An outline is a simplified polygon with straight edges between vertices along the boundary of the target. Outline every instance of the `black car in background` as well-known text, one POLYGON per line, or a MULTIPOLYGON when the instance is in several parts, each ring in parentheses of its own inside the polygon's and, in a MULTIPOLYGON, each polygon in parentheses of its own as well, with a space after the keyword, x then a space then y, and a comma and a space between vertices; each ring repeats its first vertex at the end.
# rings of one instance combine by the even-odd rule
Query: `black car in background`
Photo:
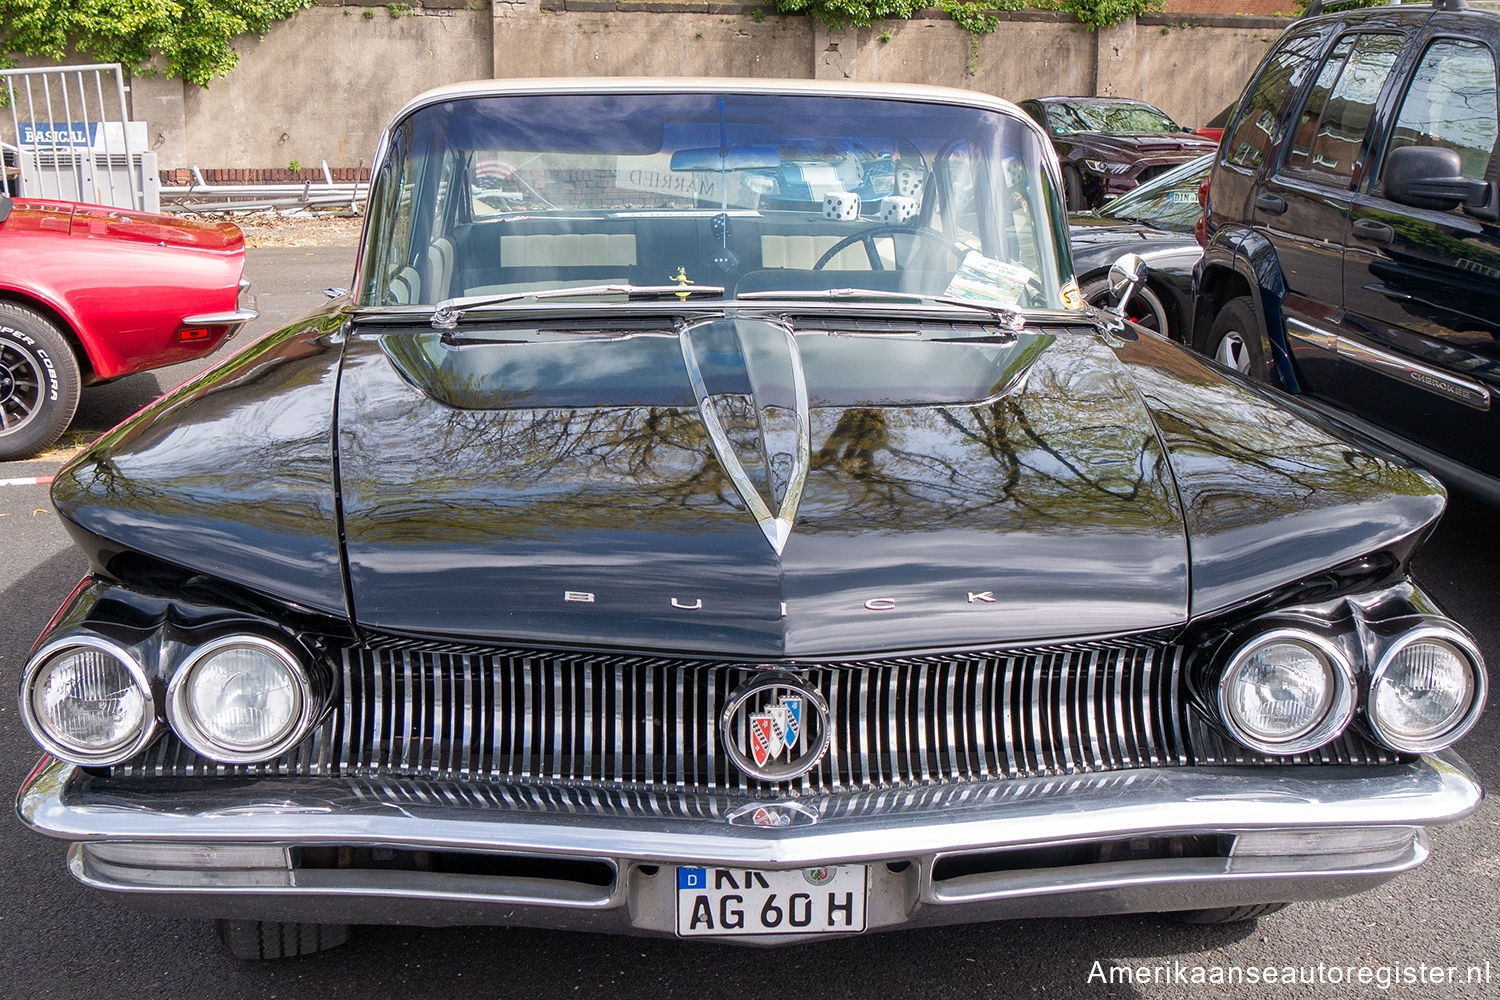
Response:
POLYGON ((1085 301, 1100 308, 1109 305, 1108 273, 1112 264, 1128 251, 1141 255, 1147 266, 1146 279, 1126 304, 1126 315, 1139 324, 1178 341, 1184 340, 1192 318, 1192 277, 1202 252, 1193 231, 1202 211, 1197 192, 1213 161, 1208 154, 1182 165, 1105 204, 1097 212, 1070 214, 1070 241, 1075 268, 1085 301))
POLYGON ((1432 7, 1378 7, 1307 17, 1288 29, 1252 79, 1212 168, 1206 222, 1208 237, 1195 310, 1194 344, 1222 363, 1287 390, 1420 460, 1450 483, 1500 502, 1500 420, 1494 404, 1500 381, 1500 176, 1497 172, 1496 48, 1500 45, 1500 16, 1475 9, 1448 9, 1441 3, 1432 7))
POLYGON ((1212 152, 1215 142, 1196 135, 1191 127, 1181 126, 1160 109, 1138 100, 1088 97, 1044 97, 1020 102, 1019 107, 1044 127, 1061 161, 1066 201, 1070 212, 1094 207, 1197 156, 1212 152))

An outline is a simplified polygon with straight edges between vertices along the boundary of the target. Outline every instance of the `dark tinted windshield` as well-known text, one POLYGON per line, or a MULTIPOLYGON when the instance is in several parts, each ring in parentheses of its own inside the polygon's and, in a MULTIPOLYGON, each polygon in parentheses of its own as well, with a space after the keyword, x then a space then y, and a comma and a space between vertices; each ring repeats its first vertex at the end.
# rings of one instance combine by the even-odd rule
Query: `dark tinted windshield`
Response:
POLYGON ((1181 127, 1163 112, 1152 106, 1134 102, 1107 103, 1102 102, 1046 104, 1048 127, 1057 132, 1091 132, 1111 134, 1141 134, 1181 132, 1181 127))

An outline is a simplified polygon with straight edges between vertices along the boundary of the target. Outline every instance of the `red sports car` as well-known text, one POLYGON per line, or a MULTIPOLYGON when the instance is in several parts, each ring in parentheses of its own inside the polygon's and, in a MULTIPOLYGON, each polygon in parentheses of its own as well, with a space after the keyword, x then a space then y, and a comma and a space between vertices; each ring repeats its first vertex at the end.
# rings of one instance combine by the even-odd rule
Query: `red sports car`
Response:
POLYGON ((95 205, 43 200, 14 200, 0 194, 0 461, 29 457, 51 445, 67 429, 78 404, 80 387, 205 356, 257 314, 242 306, 244 235, 232 224, 203 224, 167 216, 95 205))

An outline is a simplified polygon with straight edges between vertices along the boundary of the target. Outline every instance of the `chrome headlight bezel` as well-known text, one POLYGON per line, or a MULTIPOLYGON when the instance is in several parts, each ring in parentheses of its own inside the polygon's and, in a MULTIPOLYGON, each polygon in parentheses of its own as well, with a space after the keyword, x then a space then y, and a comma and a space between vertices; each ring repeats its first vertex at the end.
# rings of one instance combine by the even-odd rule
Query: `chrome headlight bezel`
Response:
POLYGON ((303 740, 314 724, 321 708, 322 700, 305 663, 293 652, 281 644, 259 635, 248 633, 236 633, 218 637, 197 647, 173 674, 167 686, 166 709, 168 721, 180 740, 200 755, 219 762, 232 764, 261 763, 278 757, 303 740), (235 646, 248 646, 270 655, 284 667, 293 681, 298 701, 289 726, 273 740, 256 746, 229 745, 207 731, 192 711, 190 699, 192 676, 212 655, 235 646))
POLYGON ((1436 622, 1428 622, 1399 634, 1385 646, 1370 677, 1364 715, 1366 723, 1375 739, 1392 750, 1405 753, 1428 753, 1442 750, 1454 744, 1469 732, 1477 722, 1487 700, 1488 682, 1483 656, 1471 638, 1456 629, 1436 622), (1381 720, 1375 710, 1376 695, 1397 657, 1410 646, 1424 640, 1435 640, 1456 648, 1467 664, 1470 682, 1468 703, 1458 722, 1439 735, 1420 740, 1409 739, 1391 731, 1389 725, 1381 720))
POLYGON ((1284 756, 1308 752, 1324 745, 1341 735, 1353 720, 1357 705, 1355 672, 1349 657, 1336 643, 1308 629, 1284 625, 1258 633, 1241 643, 1220 673, 1216 687, 1218 717, 1234 739, 1250 749, 1271 755, 1284 756), (1230 693, 1248 659, 1267 646, 1283 642, 1303 645, 1321 658, 1332 676, 1332 687, 1324 713, 1306 728, 1285 739, 1273 740, 1247 730, 1231 709, 1230 693))
POLYGON ((150 678, 140 660, 120 644, 99 636, 80 634, 58 638, 43 645, 28 661, 21 678, 20 701, 23 723, 34 740, 53 756, 80 766, 105 767, 120 763, 138 754, 151 743, 157 732, 159 717, 157 702, 150 678), (104 751, 93 751, 67 743, 48 732, 36 714, 33 700, 39 675, 57 656, 71 649, 90 649, 107 655, 121 664, 142 694, 144 701, 141 723, 132 739, 104 751))

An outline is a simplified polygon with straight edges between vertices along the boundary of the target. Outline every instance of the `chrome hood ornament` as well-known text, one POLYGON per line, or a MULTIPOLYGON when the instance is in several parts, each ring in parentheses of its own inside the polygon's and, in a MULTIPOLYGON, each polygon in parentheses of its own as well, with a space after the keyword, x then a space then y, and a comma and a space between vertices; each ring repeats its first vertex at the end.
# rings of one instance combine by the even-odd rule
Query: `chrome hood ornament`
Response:
POLYGON ((773 322, 711 320, 683 327, 678 333, 686 368, 715 456, 779 557, 789 540, 810 465, 810 406, 801 355, 791 327, 773 322), (710 390, 704 375, 705 360, 720 354, 732 344, 744 366, 736 373, 749 381, 749 400, 765 471, 764 494, 738 457, 727 423, 738 401, 744 398, 743 388, 710 390))

